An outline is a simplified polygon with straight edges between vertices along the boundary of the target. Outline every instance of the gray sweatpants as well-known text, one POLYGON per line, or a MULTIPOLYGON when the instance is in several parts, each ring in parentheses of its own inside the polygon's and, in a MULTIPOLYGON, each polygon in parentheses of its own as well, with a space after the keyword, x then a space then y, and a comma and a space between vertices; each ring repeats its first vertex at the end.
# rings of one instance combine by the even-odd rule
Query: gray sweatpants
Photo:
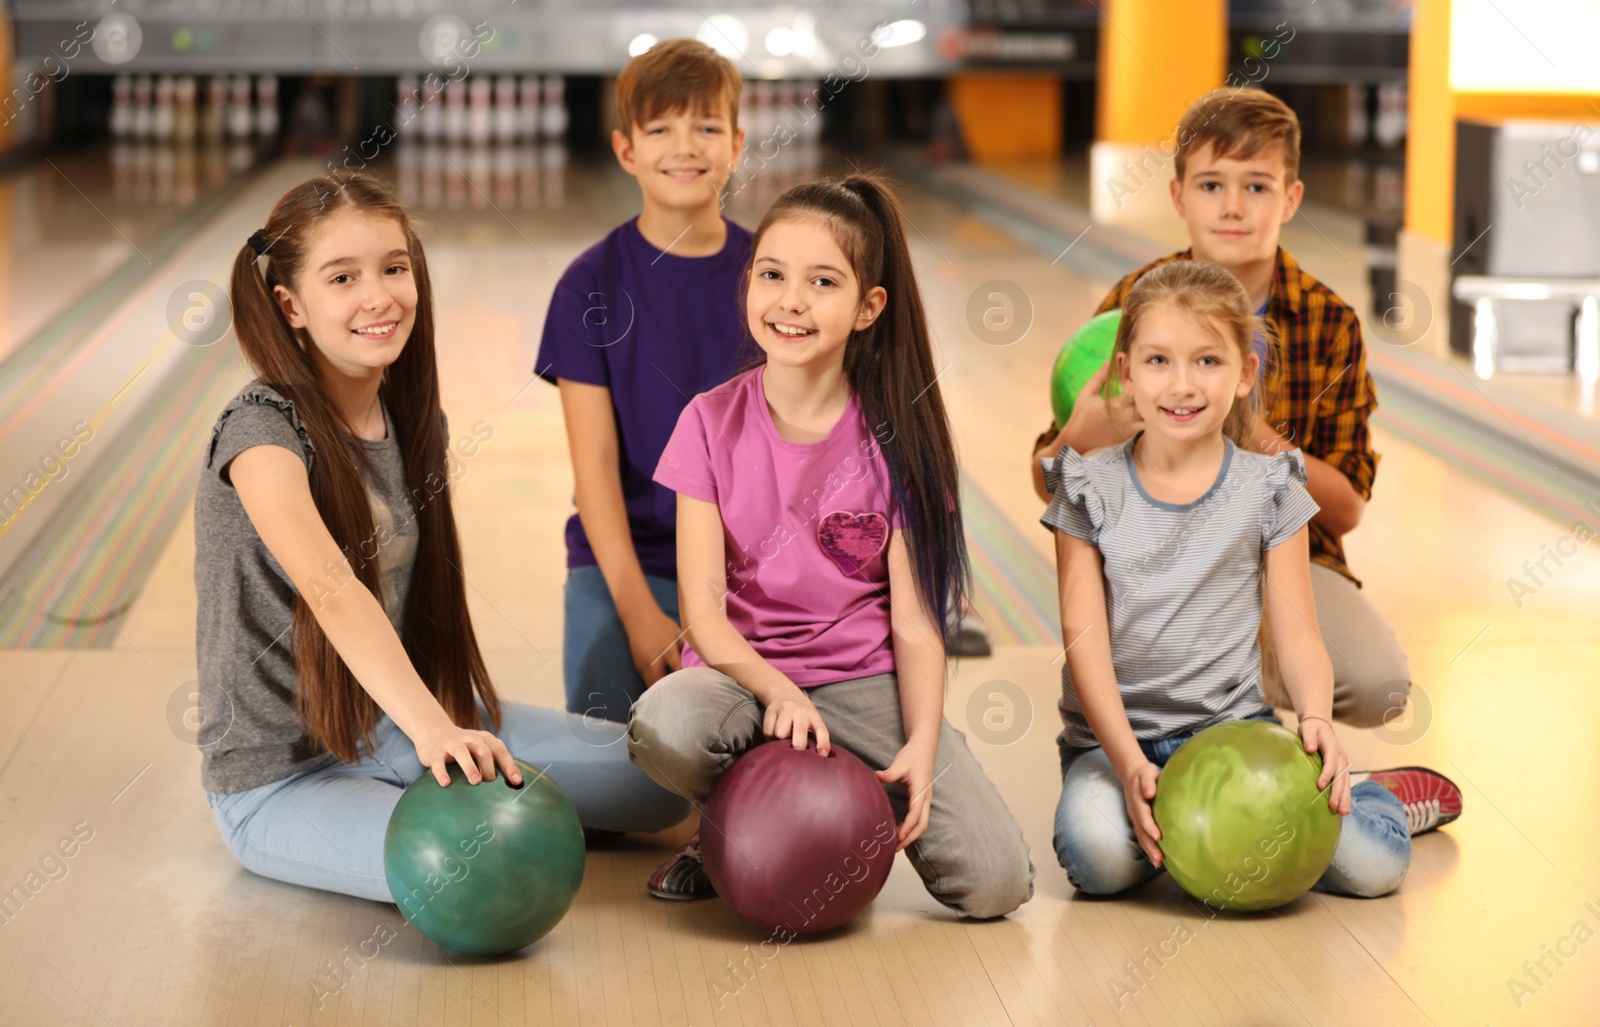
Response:
MULTIPOLYGON (((1022 830, 968 748, 963 734, 943 721, 936 758, 928 830, 905 851, 932 897, 962 915, 980 919, 1004 916, 1032 897, 1034 869, 1022 830)), ((717 778, 744 751, 767 740, 762 732, 763 707, 750 692, 722 673, 703 666, 676 671, 653 685, 633 706, 629 724, 629 753, 635 764, 664 787, 702 805, 717 778)), ((896 675, 890 673, 808 688, 807 693, 827 727, 832 743, 851 752, 874 770, 885 770, 905 743, 896 675)), ((901 784, 887 788, 898 821, 905 817, 908 795, 901 784)))

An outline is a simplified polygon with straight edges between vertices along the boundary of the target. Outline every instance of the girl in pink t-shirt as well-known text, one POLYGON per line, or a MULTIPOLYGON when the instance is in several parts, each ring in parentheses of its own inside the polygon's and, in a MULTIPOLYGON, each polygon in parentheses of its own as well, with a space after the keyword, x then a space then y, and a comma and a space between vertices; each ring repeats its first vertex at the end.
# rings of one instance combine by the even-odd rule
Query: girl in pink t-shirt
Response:
MULTIPOLYGON (((876 770, 902 822, 884 829, 909 856, 933 897, 966 916, 1003 916, 1031 897, 1033 869, 1021 830, 959 734, 942 717, 946 665, 942 626, 967 595, 970 576, 962 530, 956 457, 898 203, 883 181, 860 174, 840 181, 806 183, 782 194, 758 227, 743 284, 746 321, 765 360, 689 403, 665 449, 654 479, 678 493, 678 584, 688 639, 681 669, 653 685, 632 708, 629 732, 631 758, 658 782, 699 803, 741 752, 769 738, 790 739, 796 748, 842 746, 876 770)), ((662 898, 689 899, 714 895, 700 862, 697 836, 656 871, 649 890, 662 898)))

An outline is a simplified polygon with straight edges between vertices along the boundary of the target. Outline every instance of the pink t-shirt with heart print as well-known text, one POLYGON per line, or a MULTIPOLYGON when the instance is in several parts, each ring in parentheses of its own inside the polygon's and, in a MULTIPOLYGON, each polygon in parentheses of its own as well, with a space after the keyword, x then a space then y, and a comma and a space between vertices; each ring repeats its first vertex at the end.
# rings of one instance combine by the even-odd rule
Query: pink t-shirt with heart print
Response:
MULTIPOLYGON (((762 365, 694 398, 681 415, 654 474, 654 481, 683 495, 717 504, 724 524, 729 621, 761 656, 803 688, 893 671, 894 667, 890 620, 887 548, 890 532, 904 525, 891 497, 888 468, 879 447, 893 438, 888 424, 869 432, 855 395, 825 440, 812 443, 789 442, 778 435, 765 399, 762 365)), ((705 664, 687 643, 682 654, 685 667, 705 664)), ((680 581, 680 591, 704 585, 680 581)))

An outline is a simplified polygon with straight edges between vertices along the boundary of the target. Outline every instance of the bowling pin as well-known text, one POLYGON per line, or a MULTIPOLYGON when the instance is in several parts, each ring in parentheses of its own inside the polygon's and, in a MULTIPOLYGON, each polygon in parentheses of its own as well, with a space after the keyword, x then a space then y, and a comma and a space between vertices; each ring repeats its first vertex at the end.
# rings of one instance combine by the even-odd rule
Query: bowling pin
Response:
POLYGON ((131 135, 133 131, 134 116, 133 97, 133 81, 131 76, 125 74, 114 77, 112 91, 113 99, 109 126, 113 138, 123 138, 131 135))
POLYGON ((537 75, 527 75, 521 79, 519 85, 518 121, 517 136, 524 140, 536 140, 540 133, 540 81, 537 75))
POLYGON ((1346 86, 1346 141, 1349 146, 1356 149, 1364 148, 1368 144, 1371 127, 1369 121, 1367 106, 1367 88, 1365 83, 1351 82, 1346 86))
POLYGON ((152 135, 154 118, 152 109, 153 91, 153 83, 150 76, 139 76, 134 79, 133 88, 133 103, 134 107, 133 124, 133 137, 140 139, 147 139, 152 135))
POLYGON ((260 76, 257 82, 257 104, 255 112, 255 130, 259 136, 267 138, 275 136, 279 127, 278 92, 278 81, 276 75, 270 73, 260 76))
POLYGON ((423 100, 418 90, 418 79, 416 75, 406 74, 398 77, 396 83, 396 96, 392 111, 391 123, 397 135, 401 137, 414 137, 420 135, 420 113, 419 106, 423 100))
POLYGON ((518 130, 518 111, 516 106, 518 94, 518 86, 515 77, 508 75, 501 75, 494 81, 494 137, 500 144, 507 144, 515 140, 518 130))
POLYGON ((776 118, 777 124, 785 126, 787 130, 783 135, 787 137, 799 137, 803 119, 796 109, 799 92, 797 83, 790 81, 779 82, 776 88, 776 118))
POLYGON ((776 93, 771 82, 762 81, 755 84, 753 90, 753 112, 750 136, 758 144, 770 137, 775 130, 776 112, 776 93))
POLYGON ((227 120, 229 136, 236 140, 248 138, 252 132, 253 120, 251 105, 252 85, 250 78, 244 75, 236 75, 232 81, 227 120))
POLYGON ((548 139, 563 139, 567 129, 569 118, 564 99, 564 78, 558 75, 550 75, 545 77, 542 90, 542 101, 540 109, 540 122, 541 134, 548 139))
POLYGON ((432 142, 439 142, 445 135, 445 120, 443 85, 439 78, 423 79, 418 117, 423 139, 432 142))
POLYGON ((813 145, 821 137, 823 125, 822 103, 819 97, 822 88, 819 82, 813 80, 802 83, 796 103, 800 110, 799 116, 801 120, 800 134, 803 141, 813 145))
POLYGON ((474 146, 486 145, 493 137, 494 120, 492 104, 493 86, 489 79, 478 74, 467 79, 469 90, 467 139, 474 146))
POLYGON ((175 126, 174 83, 172 76, 160 76, 155 80, 152 122, 152 136, 158 140, 169 141, 173 136, 175 126))
POLYGON ((464 80, 456 80, 447 83, 444 96, 445 109, 444 135, 447 142, 454 144, 464 142, 466 138, 468 125, 467 98, 467 87, 464 80))
POLYGON ((447 144, 444 155, 444 176, 445 208, 452 210, 465 209, 469 192, 467 174, 469 162, 468 152, 464 144, 447 144))
POLYGON ((210 142, 215 143, 225 135, 228 92, 227 79, 223 76, 212 76, 207 83, 206 102, 201 120, 203 137, 210 142))
POLYGON ((197 107, 197 86, 194 77, 185 75, 177 78, 174 85, 174 138, 179 144, 192 145, 196 137, 198 128, 197 107))

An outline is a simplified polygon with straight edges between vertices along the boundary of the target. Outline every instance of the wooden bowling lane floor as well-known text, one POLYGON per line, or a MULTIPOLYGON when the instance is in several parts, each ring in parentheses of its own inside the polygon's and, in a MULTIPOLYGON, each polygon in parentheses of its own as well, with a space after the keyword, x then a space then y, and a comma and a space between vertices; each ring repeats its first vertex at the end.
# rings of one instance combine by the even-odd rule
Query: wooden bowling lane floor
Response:
MULTIPOLYGON (((1035 899, 1003 922, 960 923, 927 897, 909 864, 900 859, 882 896, 854 927, 835 937, 767 948, 720 903, 666 904, 645 895, 644 878, 690 827, 594 849, 574 910, 546 939, 514 958, 491 960, 446 954, 408 928, 393 907, 280 885, 241 871, 221 843, 200 790, 188 698, 194 676, 192 527, 179 526, 112 650, 5 652, 0 700, 0 900, 19 886, 28 897, 0 923, 0 1024, 662 1024, 1145 1024, 1592 1024, 1600 998, 1600 906, 1600 760, 1592 746, 1600 575, 1595 546, 1582 544, 1516 601, 1508 583, 1572 533, 1382 430, 1379 484, 1362 526, 1348 540, 1352 561, 1411 656, 1416 717, 1383 733, 1338 729, 1357 766, 1433 765, 1463 785, 1467 812, 1454 826, 1416 840, 1411 874, 1396 895, 1371 902, 1311 895, 1272 915, 1204 920, 1165 877, 1120 901, 1077 899, 1051 854, 1059 646, 1011 647, 956 665, 946 706, 1022 824, 1038 868, 1035 899), (64 861, 45 856, 73 828, 93 836, 64 861)), ((556 273, 602 230, 574 187, 562 216, 513 214, 518 232, 489 220, 436 225, 429 256, 439 300, 444 401, 458 435, 480 419, 495 429, 456 490, 474 621, 496 680, 509 697, 559 706, 561 539, 571 486, 555 389, 525 382, 556 273), (522 231, 552 260, 529 257, 522 231)), ((1026 447, 1040 427, 1049 342, 995 348, 972 339, 965 304, 982 282, 1014 279, 1033 295, 1041 323, 1067 325, 1087 315, 1103 286, 1069 277, 926 193, 908 196, 914 246, 947 375, 941 379, 970 476, 1029 539, 1048 552, 1026 476, 1026 447)))

